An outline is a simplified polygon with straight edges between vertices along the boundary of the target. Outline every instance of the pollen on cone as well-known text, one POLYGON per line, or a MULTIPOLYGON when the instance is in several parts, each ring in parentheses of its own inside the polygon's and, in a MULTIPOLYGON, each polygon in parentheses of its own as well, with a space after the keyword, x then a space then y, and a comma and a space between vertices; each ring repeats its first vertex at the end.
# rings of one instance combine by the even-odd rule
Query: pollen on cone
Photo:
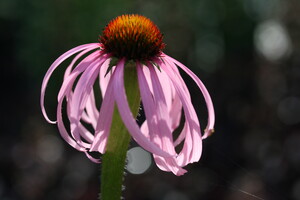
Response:
POLYGON ((118 58, 126 57, 129 61, 130 59, 137 60, 148 60, 155 56, 158 56, 165 45, 162 41, 163 37, 157 26, 149 19, 140 15, 132 14, 130 15, 123 15, 116 18, 110 21, 103 31, 102 35, 100 36, 99 41, 106 52, 111 53, 118 58))

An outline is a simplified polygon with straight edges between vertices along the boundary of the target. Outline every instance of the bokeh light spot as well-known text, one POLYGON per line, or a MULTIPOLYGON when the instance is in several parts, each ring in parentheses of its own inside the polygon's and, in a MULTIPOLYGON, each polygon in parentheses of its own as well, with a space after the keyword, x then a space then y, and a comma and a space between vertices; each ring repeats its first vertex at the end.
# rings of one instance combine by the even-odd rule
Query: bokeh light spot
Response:
POLYGON ((53 135, 45 135, 38 141, 37 148, 37 153, 40 158, 41 159, 46 162, 49 163, 54 163, 56 162, 62 157, 63 149, 62 143, 60 139, 53 135))
POLYGON ((258 25, 255 31, 254 40, 256 49, 260 53, 266 58, 271 61, 276 61, 281 59, 285 57, 290 53, 292 48, 290 38, 286 30, 279 22, 273 20, 270 20, 263 22, 258 25))
POLYGON ((134 147, 127 152, 127 168, 126 166, 127 171, 133 174, 141 174, 143 173, 150 167, 151 163, 152 163, 150 154, 146 151, 139 147, 134 147))

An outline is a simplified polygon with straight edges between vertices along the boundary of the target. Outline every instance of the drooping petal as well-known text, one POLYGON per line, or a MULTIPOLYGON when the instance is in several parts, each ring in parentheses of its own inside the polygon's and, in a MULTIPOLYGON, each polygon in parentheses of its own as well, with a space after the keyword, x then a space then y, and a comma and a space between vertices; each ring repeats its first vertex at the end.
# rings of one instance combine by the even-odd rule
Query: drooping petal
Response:
MULTIPOLYGON (((142 101, 145 106, 144 105, 144 110, 146 118, 145 122, 142 126, 141 130, 145 136, 151 140, 153 142, 159 147, 162 149, 162 139, 159 135, 159 131, 157 125, 157 121, 156 108, 154 102, 153 96, 150 89, 149 85, 147 82, 151 80, 151 79, 146 80, 145 70, 143 73, 142 66, 138 61, 137 66, 138 78, 141 97, 142 101)), ((167 171, 168 171, 168 168, 165 163, 166 162, 162 162, 159 166, 162 170, 167 171)), ((150 79, 150 73, 149 75, 148 73, 149 77, 150 79)))
POLYGON ((187 122, 186 123, 185 121, 184 126, 181 132, 177 138, 174 143, 175 146, 178 146, 185 138, 187 133, 188 127, 189 129, 187 122))
MULTIPOLYGON (((153 154, 153 155, 155 162, 159 169, 163 170, 164 171, 172 171, 175 175, 179 176, 182 175, 187 172, 185 169, 180 168, 180 166, 182 167, 186 165, 180 165, 180 162, 178 162, 178 158, 177 157, 174 163, 174 160, 176 158, 166 158, 153 154), (173 172, 169 165, 176 166, 176 168, 173 167, 173 172), (173 159, 172 161, 166 161, 166 159, 173 159)), ((149 129, 153 133, 151 129, 152 128, 148 128, 148 123, 145 121, 146 122, 142 124, 141 130, 143 133, 145 135, 150 138, 149 133, 149 129)), ((158 134, 154 137, 153 142, 157 144, 161 144, 161 139, 159 136, 159 134, 158 134)))
POLYGON ((207 125, 203 138, 204 139, 210 135, 213 132, 214 128, 215 119, 214 108, 210 95, 205 86, 199 78, 188 68, 178 61, 165 54, 164 53, 165 58, 163 59, 173 63, 174 63, 187 73, 196 83, 201 91, 203 95, 206 102, 207 107, 208 111, 208 120, 207 125))
MULTIPOLYGON (((177 94, 168 77, 164 71, 156 69, 158 67, 154 67, 155 70, 159 79, 160 84, 162 88, 166 101, 169 112, 169 118, 171 124, 171 128, 170 126, 172 132, 179 126, 181 117, 182 110, 182 106, 177 94)), ((152 84, 151 81, 150 72, 148 67, 143 67, 143 71, 146 78, 146 80, 149 84, 149 88, 152 94, 153 94, 152 84)), ((149 127, 145 125, 147 122, 147 118, 143 123, 141 127, 143 134, 144 134, 150 131, 146 130, 149 127)))
MULTIPOLYGON (((70 106, 72 98, 73 93, 72 90, 73 85, 77 77, 90 65, 97 59, 99 58, 99 52, 94 52, 82 60, 75 68, 72 72, 71 74, 66 75, 61 88, 60 89, 58 96, 58 102, 62 101, 65 97, 68 103, 67 113, 69 113, 70 109, 71 109, 70 106)), ((83 125, 80 124, 80 135, 82 135, 82 137, 88 141, 92 139, 93 135, 85 129, 84 131, 83 129, 83 125)), ((90 119, 86 114, 84 116, 83 114, 83 119, 88 122, 90 119)))
MULTIPOLYGON (((90 51, 94 50, 95 48, 96 47, 92 45, 90 48, 87 48, 81 52, 76 55, 71 62, 65 71, 64 75, 64 79, 68 76, 69 76, 76 62, 84 55, 90 51)), ((102 55, 101 51, 97 51, 97 55, 98 53, 100 57, 101 53, 102 55)))
POLYGON ((162 70, 159 71, 159 70, 155 68, 156 73, 159 79, 160 84, 162 87, 163 92, 165 96, 167 105, 169 110, 170 116, 171 126, 171 130, 174 131, 179 125, 181 117, 181 113, 182 107, 180 100, 169 78, 166 73, 162 70))
POLYGON ((71 137, 70 136, 68 132, 65 127, 62 117, 62 105, 63 99, 61 99, 58 101, 57 112, 57 125, 60 133, 64 140, 70 145, 74 148, 80 151, 86 151, 86 147, 85 149, 82 145, 80 145, 71 137))
POLYGON ((131 111, 128 104, 124 86, 124 76, 123 78, 125 60, 121 59, 117 65, 113 76, 111 81, 113 81, 114 87, 114 94, 119 112, 124 124, 127 128, 129 132, 138 144, 145 149, 150 152, 164 157, 168 157, 175 156, 168 153, 164 151, 158 147, 153 143, 146 138, 141 132, 131 111))
POLYGON ((88 94, 89 90, 89 86, 87 86, 88 83, 81 83, 84 81, 80 81, 88 76, 92 80, 96 75, 94 74, 98 73, 95 71, 100 68, 99 67, 96 63, 94 61, 82 75, 79 79, 77 86, 76 84, 75 91, 72 97, 72 101, 68 101, 68 116, 70 123, 71 130, 70 130, 72 135, 76 141, 78 143, 87 148, 90 148, 90 144, 82 141, 80 135, 80 122, 84 107, 89 95, 88 94), (80 87, 82 88, 80 88, 80 92, 76 92, 79 90, 76 90, 76 89, 80 87), (84 92, 80 93, 82 92, 81 91, 86 91, 84 92))
MULTIPOLYGON (((147 82, 148 84, 149 82, 148 86, 151 93, 152 94, 153 94, 153 90, 151 80, 150 71, 148 67, 142 67, 142 70, 144 75, 147 82)), ((140 62, 139 64, 141 65, 140 62)))
MULTIPOLYGON (((92 49, 86 49, 86 50, 77 55, 72 61, 72 62, 67 69, 64 76, 64 80, 62 88, 59 93, 58 97, 60 97, 62 92, 64 92, 65 83, 66 82, 71 82, 68 80, 72 80, 72 85, 76 79, 77 76, 81 73, 88 67, 91 62, 97 59, 104 54, 98 51, 94 52, 81 61, 75 68, 71 73, 72 67, 73 69, 73 64, 80 58, 79 56, 83 55, 87 52, 91 50, 92 49)), ((91 124, 95 130, 96 126, 97 120, 99 114, 96 106, 94 94, 93 90, 92 90, 88 98, 86 105, 86 112, 83 112, 82 117, 82 118, 85 122, 91 124)), ((70 86, 69 91, 65 92, 66 93, 68 94, 68 100, 71 101, 71 98, 73 94, 72 90, 71 92, 72 86, 71 88, 70 86)), ((107 56, 108 58, 108 55, 104 55, 107 56)), ((104 63, 103 66, 105 65, 104 63)), ((70 102, 69 105, 71 104, 70 102)))
MULTIPOLYGON (((168 151, 172 150, 175 151, 173 140, 173 138, 170 126, 171 124, 168 111, 166 105, 165 96, 159 81, 157 73, 159 74, 161 72, 156 72, 152 66, 148 66, 149 70, 150 68, 150 73, 152 82, 155 101, 156 102, 158 107, 157 111, 158 119, 158 125, 160 133, 160 137, 164 138, 163 139, 163 147, 168 149, 168 151)), ((187 171, 183 169, 178 165, 178 158, 174 159, 166 158, 159 158, 158 156, 154 155, 155 160, 158 165, 165 164, 167 168, 175 174, 180 175, 184 174, 187 171)), ((167 78, 164 82, 164 84, 167 84, 169 79, 167 77, 164 78, 167 78)), ((179 156, 180 158, 180 153, 179 156)))
MULTIPOLYGON (((192 144, 188 144, 192 139, 190 132, 190 128, 188 123, 185 120, 184 126, 178 137, 174 143, 175 146, 179 145, 182 141, 186 139, 186 140, 183 147, 182 152, 186 152, 181 154, 178 158, 178 160, 182 160, 181 156, 186 155, 190 153, 192 149, 192 144)), ((189 91, 184 81, 180 75, 179 71, 176 67, 175 65, 175 68, 172 68, 169 64, 168 67, 173 70, 174 75, 178 78, 177 82, 181 87, 185 96, 187 101, 191 102, 191 99, 189 91)), ((176 101, 179 101, 180 107, 180 109, 182 109, 182 105, 179 97, 178 96, 177 92, 175 90, 174 94, 175 98, 176 101)), ((178 102, 177 102, 174 101, 175 106, 174 104, 172 111, 174 111, 175 113, 171 113, 174 115, 176 115, 176 108, 176 103, 178 104, 178 102)), ((195 114, 194 117, 193 117, 198 127, 199 126, 200 127, 197 116, 195 114)), ((183 163, 181 162, 179 161, 179 163, 183 163)), ((192 105, 191 108, 193 108, 192 105)))
POLYGON ((171 128, 172 132, 173 131, 179 126, 181 117, 182 115, 182 105, 178 96, 176 93, 177 92, 173 92, 175 93, 173 99, 172 104, 171 104, 169 112, 170 112, 171 128))
POLYGON ((72 100, 69 107, 70 109, 68 115, 70 122, 71 129, 71 133, 78 143, 82 144, 83 145, 88 148, 91 146, 80 139, 79 128, 80 121, 83 111, 86 106, 86 103, 93 87, 95 81, 98 75, 101 65, 106 61, 107 57, 105 56, 101 56, 98 60, 94 61, 83 73, 79 79, 77 84, 74 90, 74 94, 72 96, 72 100))
POLYGON ((89 130, 87 130, 85 126, 81 124, 79 124, 79 126, 80 136, 84 138, 88 143, 92 143, 94 140, 94 135, 92 134, 91 133, 89 130))
POLYGON ((99 84, 101 91, 102 97, 104 97, 104 95, 108 86, 108 84, 111 78, 111 76, 114 70, 114 66, 107 74, 107 70, 108 70, 111 59, 108 59, 103 65, 100 70, 99 77, 99 84))
POLYGON ((88 66, 98 58, 99 58, 99 53, 95 52, 94 52, 82 60, 75 68, 72 72, 72 73, 65 77, 59 92, 58 95, 58 101, 62 98, 64 98, 67 93, 69 97, 70 96, 71 97, 67 99, 71 99, 72 94, 70 94, 73 85, 77 77, 84 71, 85 71, 88 66))
MULTIPOLYGON (((71 137, 70 136, 65 127, 62 118, 62 103, 65 97, 67 101, 71 101, 72 92, 71 91, 73 84, 75 80, 81 72, 82 72, 98 57, 98 53, 95 52, 90 55, 84 59, 78 64, 74 70, 64 81, 61 88, 60 89, 58 97, 57 116, 57 122, 59 130, 63 138, 73 147, 81 151, 85 151, 85 149, 82 145, 78 145, 75 140, 71 137)), ((67 113, 69 109, 67 109, 67 113)))
POLYGON ((171 154, 176 154, 173 144, 172 132, 171 131, 170 127, 171 123, 170 122, 168 110, 164 94, 161 86, 156 73, 152 66, 148 65, 149 71, 150 69, 150 74, 152 83, 154 100, 156 108, 156 110, 158 130, 161 134, 163 146, 166 147, 163 149, 171 154))
MULTIPOLYGON (((149 84, 151 85, 152 91, 156 91, 157 95, 163 96, 162 99, 169 98, 171 97, 166 95, 171 95, 170 91, 166 93, 164 89, 168 88, 169 91, 173 87, 170 84, 169 78, 166 76, 159 77, 162 73, 166 74, 162 71, 155 71, 153 66, 149 66, 142 71, 138 66, 140 93, 141 93, 142 101, 145 106, 144 107, 146 117, 146 121, 144 123, 141 128, 142 132, 147 135, 149 134, 152 141, 156 143, 161 148, 166 148, 166 143, 174 148, 173 141, 171 144, 167 141, 163 141, 165 137, 165 132, 169 132, 169 137, 173 138, 172 137, 170 126, 168 131, 163 130, 159 130, 157 126, 157 112, 159 112, 153 101, 154 101, 153 96, 151 93, 149 84), (152 79, 153 79, 151 82, 151 76, 150 71, 152 71, 152 79), (169 84, 169 86, 165 87, 166 84, 169 84), (163 84, 165 84, 163 88, 163 84), (143 78, 148 77, 149 78, 143 78)), ((154 155, 155 162, 160 169, 166 171, 171 171, 177 175, 181 175, 187 171, 183 169, 177 164, 177 159, 171 158, 166 158, 154 155)), ((179 105, 176 102, 169 108, 177 110, 174 106, 178 105, 180 110, 176 114, 180 116, 181 111, 180 102, 179 105)), ((163 113, 168 115, 169 111, 166 111, 166 102, 167 101, 163 100, 165 107, 163 113)), ((177 94, 173 91, 171 91, 174 95, 177 94)), ((164 116, 165 119, 168 119, 168 117, 164 116)), ((171 110, 170 111, 170 118, 171 116, 171 110)))
MULTIPOLYGON (((161 148, 166 151, 170 153, 176 154, 173 143, 172 138, 172 134, 169 126, 167 125, 170 123, 163 121, 169 118, 162 119, 162 116, 166 114, 168 115, 168 112, 164 96, 162 92, 162 88, 157 84, 160 84, 157 76, 153 66, 149 66, 152 78, 153 87, 154 95, 151 95, 151 90, 150 92, 149 86, 141 68, 141 66, 138 62, 138 72, 140 91, 144 107, 146 117, 147 125, 143 125, 148 128, 145 131, 149 130, 149 134, 152 141, 161 148), (158 105, 162 103, 164 105, 158 105), (154 76, 152 73, 155 73, 154 76), (164 114, 160 113, 163 112, 164 114)), ((168 157, 166 158, 158 156, 154 154, 154 158, 157 165, 161 170, 167 171, 171 171, 178 176, 183 174, 187 171, 183 169, 176 163, 176 158, 168 157)))
POLYGON ((87 44, 76 47, 68 51, 59 57, 50 67, 46 73, 42 83, 41 92, 40 104, 41 106, 42 112, 45 118, 48 122, 53 124, 57 122, 50 120, 46 112, 44 105, 44 100, 46 88, 51 75, 52 75, 53 71, 65 60, 74 54, 88 48, 98 48, 100 44, 96 43, 91 43, 93 44, 87 44))
POLYGON ((100 163, 100 159, 97 159, 93 157, 88 153, 90 152, 85 151, 86 156, 93 162, 96 163, 100 163))
POLYGON ((97 126, 95 132, 95 138, 92 144, 90 151, 98 151, 103 154, 105 151, 106 146, 109 133, 112 121, 112 119, 114 108, 114 103, 113 86, 112 79, 109 83, 105 93, 104 96, 97 122, 97 126))
MULTIPOLYGON (((98 116, 99 116, 99 112, 97 108, 95 99, 94 90, 92 89, 89 96, 88 97, 86 104, 86 108, 85 106, 87 116, 88 116, 90 124, 92 125, 94 129, 96 129, 98 116)), ((84 113, 83 114, 84 116, 84 113)))
POLYGON ((93 126, 94 122, 94 119, 89 116, 88 116, 86 112, 84 112, 83 111, 81 120, 86 123, 88 124, 92 124, 93 126))
MULTIPOLYGON (((99 113, 97 108, 94 94, 94 93, 93 89, 90 94, 86 103, 86 107, 85 110, 82 115, 82 119, 87 123, 88 123, 92 125, 95 130, 99 113)), ((76 55, 76 56, 72 61, 72 63, 70 64, 65 72, 64 79, 68 78, 68 77, 71 73, 73 66, 78 60, 78 59, 86 53, 94 49, 87 49, 76 55)), ((101 51, 97 51, 90 55, 90 56, 94 54, 99 58, 101 56, 106 54, 101 51)), ((101 67, 100 70, 101 72, 102 68, 107 68, 108 65, 110 61, 110 59, 107 59, 101 67)), ((109 57, 110 57, 110 54, 105 55, 109 57)), ((82 61, 86 62, 85 59, 82 61)), ((89 57, 88 55, 87 59, 89 57)))
POLYGON ((97 108, 95 96, 94 91, 94 89, 92 89, 89 96, 88 95, 88 100, 87 100, 85 109, 88 116, 90 118, 91 124, 92 125, 94 129, 96 129, 97 121, 99 114, 99 109, 97 108))
POLYGON ((142 126, 141 130, 146 137, 150 139, 158 146, 162 149, 162 141, 161 137, 157 137, 160 135, 158 135, 159 131, 157 125, 157 120, 156 109, 154 102, 153 95, 150 89, 150 84, 147 83, 152 79, 146 79, 146 75, 141 64, 137 61, 137 68, 139 85, 141 98, 142 102, 144 105, 144 110, 146 119, 144 123, 145 125, 142 126))
MULTIPOLYGON (((178 159, 182 156, 184 157, 183 161, 184 161, 183 165, 193 162, 195 162, 199 160, 201 156, 202 150, 202 141, 201 136, 200 127, 196 113, 193 107, 188 95, 183 87, 183 85, 178 77, 181 75, 179 74, 175 74, 175 72, 169 67, 172 67, 172 63, 167 63, 161 62, 161 67, 168 75, 171 80, 176 91, 182 103, 186 119, 186 123, 187 122, 189 126, 189 130, 186 135, 184 145, 187 145, 187 147, 192 147, 192 152, 191 150, 190 155, 185 154, 190 152, 183 152, 182 150, 182 154, 179 154, 178 159)), ((186 88, 185 84, 184 85, 186 88)))

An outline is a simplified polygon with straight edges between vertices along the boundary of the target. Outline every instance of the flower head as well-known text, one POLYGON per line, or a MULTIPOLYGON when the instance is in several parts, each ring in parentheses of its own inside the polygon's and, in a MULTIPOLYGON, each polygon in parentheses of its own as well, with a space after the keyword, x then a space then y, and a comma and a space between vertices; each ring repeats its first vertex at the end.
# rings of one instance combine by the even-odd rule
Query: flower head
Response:
POLYGON ((124 124, 135 141, 145 149, 153 154, 157 166, 164 171, 170 171, 177 175, 183 175, 186 171, 183 167, 190 163, 196 162, 200 159, 202 150, 202 140, 213 132, 214 120, 214 108, 209 93, 198 77, 188 68, 176 60, 163 53, 164 44, 162 40, 163 37, 156 25, 147 18, 139 15, 122 15, 111 21, 105 28, 97 43, 86 44, 74 48, 63 54, 51 65, 44 78, 41 91, 41 106, 43 114, 48 122, 57 124, 61 135, 71 146, 85 153, 92 161, 99 162, 88 153, 95 151, 104 155, 111 125, 114 107, 116 105, 124 124), (126 62, 131 60, 134 64, 138 78, 139 90, 145 114, 146 120, 139 127, 129 107, 124 86, 124 69, 126 62), (57 120, 52 122, 48 117, 44 107, 44 99, 46 87, 53 72, 61 63, 74 54, 77 54, 65 71, 63 82, 58 95, 57 120), (191 100, 191 96, 187 87, 179 72, 179 67, 194 80, 202 93, 206 102, 208 113, 208 122, 203 134, 201 133, 199 121, 191 100), (62 115, 62 106, 64 99, 66 103, 66 109, 67 117, 70 123, 70 129, 65 128, 62 115), (102 97, 102 104, 97 107, 96 100, 100 98, 95 95, 95 83, 98 78, 102 97), (179 125, 182 117, 185 121, 179 136, 175 137, 174 131, 179 125), (114 66, 111 62, 112 58, 116 58, 117 62, 114 66), (182 146, 181 150, 175 149, 178 145, 182 146), (87 128, 88 124, 93 128, 87 128))
POLYGON ((100 36, 99 42, 105 51, 109 53, 118 58, 126 57, 127 59, 140 60, 150 59, 153 57, 158 56, 165 45, 162 41, 163 37, 157 26, 149 19, 143 16, 137 15, 123 15, 116 18, 109 23, 104 30, 102 36, 100 36))

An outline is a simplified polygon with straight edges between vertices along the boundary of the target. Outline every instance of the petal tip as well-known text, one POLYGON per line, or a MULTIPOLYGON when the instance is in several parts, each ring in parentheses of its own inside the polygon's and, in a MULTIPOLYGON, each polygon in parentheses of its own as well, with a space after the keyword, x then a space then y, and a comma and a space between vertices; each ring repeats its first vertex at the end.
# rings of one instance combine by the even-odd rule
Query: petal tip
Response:
POLYGON ((213 135, 214 131, 215 132, 214 128, 210 128, 212 129, 205 129, 204 132, 205 133, 202 138, 203 139, 204 139, 212 135, 213 135))
POLYGON ((51 120, 46 116, 44 116, 47 122, 51 124, 57 124, 57 120, 51 120))

